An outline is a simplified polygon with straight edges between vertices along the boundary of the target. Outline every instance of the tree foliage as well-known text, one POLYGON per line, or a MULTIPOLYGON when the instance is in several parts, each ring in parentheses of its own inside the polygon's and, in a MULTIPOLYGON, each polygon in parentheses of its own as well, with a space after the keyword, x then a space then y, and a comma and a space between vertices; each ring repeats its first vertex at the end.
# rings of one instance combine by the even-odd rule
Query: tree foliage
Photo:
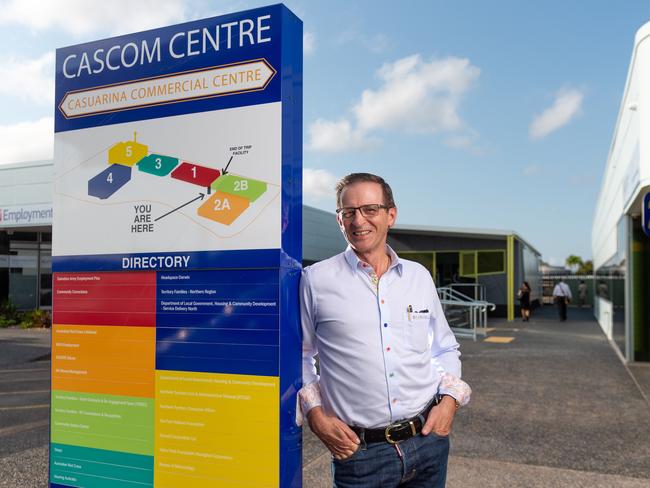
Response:
POLYGON ((565 262, 567 267, 574 273, 583 265, 583 261, 582 258, 576 255, 570 255, 566 258, 565 262))
POLYGON ((593 274, 593 264, 592 260, 583 261, 582 257, 575 255, 569 255, 565 261, 566 266, 575 274, 584 275, 588 275, 593 274))
POLYGON ((577 274, 584 275, 589 275, 593 274, 593 264, 592 260, 586 260, 578 269, 577 274))

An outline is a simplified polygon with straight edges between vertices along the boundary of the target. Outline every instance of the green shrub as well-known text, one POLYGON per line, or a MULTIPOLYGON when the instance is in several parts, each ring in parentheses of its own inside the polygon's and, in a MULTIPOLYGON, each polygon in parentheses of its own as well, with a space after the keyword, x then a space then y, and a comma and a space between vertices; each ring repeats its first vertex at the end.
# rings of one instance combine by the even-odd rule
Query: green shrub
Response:
POLYGON ((49 312, 42 310, 35 310, 23 313, 22 318, 20 322, 20 327, 24 329, 31 328, 49 328, 51 325, 51 318, 49 312))
POLYGON ((17 311, 15 306, 8 298, 0 301, 0 327, 6 327, 10 326, 15 325, 21 322, 21 313, 17 311))

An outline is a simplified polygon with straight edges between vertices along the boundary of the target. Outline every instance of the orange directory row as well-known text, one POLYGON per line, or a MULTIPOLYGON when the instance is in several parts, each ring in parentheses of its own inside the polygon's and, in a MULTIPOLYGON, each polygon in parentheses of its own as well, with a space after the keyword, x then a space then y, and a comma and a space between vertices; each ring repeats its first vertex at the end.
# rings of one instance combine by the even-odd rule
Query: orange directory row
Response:
POLYGON ((154 398, 156 333, 155 328, 145 327, 115 327, 54 324, 53 328, 52 347, 52 389, 57 390, 154 398))

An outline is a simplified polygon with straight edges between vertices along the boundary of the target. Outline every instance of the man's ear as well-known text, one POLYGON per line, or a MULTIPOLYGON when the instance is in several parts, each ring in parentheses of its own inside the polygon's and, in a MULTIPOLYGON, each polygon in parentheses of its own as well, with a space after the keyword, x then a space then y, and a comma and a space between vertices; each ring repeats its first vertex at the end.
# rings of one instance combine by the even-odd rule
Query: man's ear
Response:
POLYGON ((343 231, 344 227, 341 215, 342 214, 338 213, 336 215, 336 219, 339 226, 343 231))
POLYGON ((397 208, 395 207, 391 207, 393 208, 388 209, 389 222, 388 223, 388 228, 392 228, 395 225, 397 216, 397 208))

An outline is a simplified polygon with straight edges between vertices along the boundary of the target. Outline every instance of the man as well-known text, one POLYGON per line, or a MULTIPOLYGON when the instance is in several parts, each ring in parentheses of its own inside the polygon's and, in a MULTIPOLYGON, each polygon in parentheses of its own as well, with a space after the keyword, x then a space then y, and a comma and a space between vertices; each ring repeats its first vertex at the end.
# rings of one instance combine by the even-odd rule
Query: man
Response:
POLYGON ((553 297, 558 307, 559 316, 561 321, 566 321, 567 317, 567 306, 572 298, 572 294, 568 284, 567 285, 561 277, 559 282, 555 286, 553 292, 553 297))
POLYGON ((458 345, 446 321, 430 273, 419 264, 399 258, 386 242, 388 230, 395 223, 397 211, 389 185, 380 177, 365 173, 356 173, 344 177, 337 185, 337 221, 349 245, 345 252, 304 269, 301 284, 301 316, 303 332, 303 387, 299 395, 302 409, 312 430, 332 453, 334 486, 338 488, 359 487, 444 487, 449 446, 449 436, 456 409, 468 402, 471 390, 462 380, 458 345), (313 358, 318 352, 320 377, 316 375, 313 358))
POLYGON ((588 288, 584 280, 581 280, 579 286, 578 284, 579 304, 581 308, 586 305, 586 300, 588 292, 588 288))

